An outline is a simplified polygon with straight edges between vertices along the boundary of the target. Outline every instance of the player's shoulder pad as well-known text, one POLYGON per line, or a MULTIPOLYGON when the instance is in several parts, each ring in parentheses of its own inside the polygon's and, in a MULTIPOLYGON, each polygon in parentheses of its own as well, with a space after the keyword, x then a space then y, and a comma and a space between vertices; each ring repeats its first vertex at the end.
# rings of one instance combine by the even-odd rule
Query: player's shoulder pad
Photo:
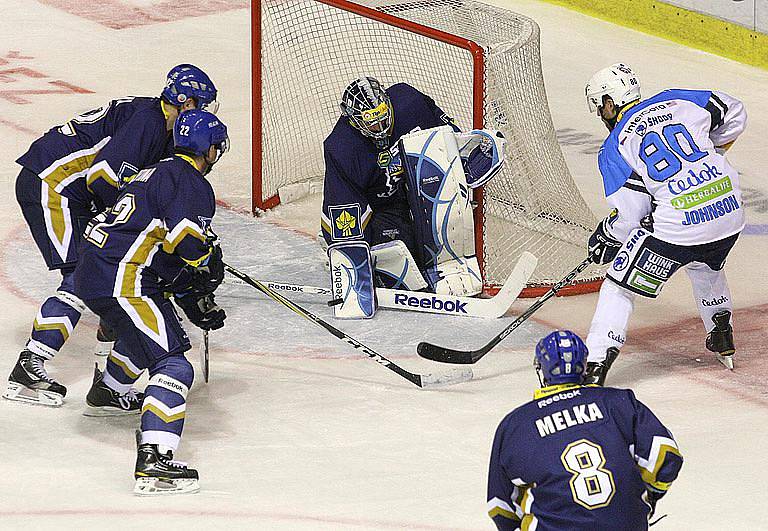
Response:
POLYGON ((665 101, 682 100, 691 102, 702 108, 705 107, 713 91, 707 90, 681 89, 668 89, 657 94, 654 98, 658 98, 658 101, 665 101))
POLYGON ((632 169, 620 153, 619 148, 620 143, 619 138, 619 131, 616 127, 604 142, 599 151, 598 156, 598 166, 603 180, 605 196, 608 197, 621 188, 628 179, 632 173, 632 169))

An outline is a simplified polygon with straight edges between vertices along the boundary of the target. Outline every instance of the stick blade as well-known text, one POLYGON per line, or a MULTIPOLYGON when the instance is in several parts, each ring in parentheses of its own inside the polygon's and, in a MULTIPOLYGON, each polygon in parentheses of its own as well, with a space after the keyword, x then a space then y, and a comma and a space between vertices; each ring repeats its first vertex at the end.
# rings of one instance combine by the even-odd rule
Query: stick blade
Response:
POLYGON ((420 387, 423 388, 447 386, 472 380, 474 376, 473 372, 471 368, 457 368, 448 372, 439 374, 427 374, 421 376, 420 387))
POLYGON ((463 351, 451 349, 426 342, 420 342, 417 347, 417 354, 422 358, 437 362, 455 364, 471 364, 475 363, 472 351, 463 351))

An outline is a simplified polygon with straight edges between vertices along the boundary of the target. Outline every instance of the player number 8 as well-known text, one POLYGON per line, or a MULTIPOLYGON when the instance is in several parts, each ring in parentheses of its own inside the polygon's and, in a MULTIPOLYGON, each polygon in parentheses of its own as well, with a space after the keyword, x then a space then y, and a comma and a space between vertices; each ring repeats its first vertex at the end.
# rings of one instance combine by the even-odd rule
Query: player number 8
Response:
POLYGON ((586 439, 581 439, 570 444, 566 447, 561 455, 561 460, 566 470, 573 475, 569 483, 574 501, 587 509, 591 510, 607 506, 610 502, 615 491, 615 486, 612 473, 604 467, 606 463, 601 446, 586 439))

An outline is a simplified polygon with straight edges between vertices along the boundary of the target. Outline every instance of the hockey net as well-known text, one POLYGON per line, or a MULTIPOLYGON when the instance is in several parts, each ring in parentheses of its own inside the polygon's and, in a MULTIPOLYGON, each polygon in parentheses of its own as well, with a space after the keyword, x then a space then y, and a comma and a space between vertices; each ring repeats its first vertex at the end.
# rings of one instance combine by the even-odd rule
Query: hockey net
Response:
MULTIPOLYGON (((319 192, 324 171, 321 145, 339 117, 338 100, 347 83, 363 75, 375 76, 385 86, 405 81, 430 96, 465 130, 484 127, 502 130, 508 140, 503 170, 476 197, 477 250, 488 292, 505 281, 523 250, 536 254, 540 262, 525 294, 535 297, 584 259, 587 239, 597 222, 571 177, 555 135, 547 101, 540 62, 538 25, 530 18, 471 0, 359 0, 354 3, 343 0, 262 0, 252 8, 254 46, 253 63, 254 80, 253 111, 253 209, 269 209, 304 192, 319 192)), ((565 292, 580 293, 596 290, 600 283, 594 275, 579 280, 565 292)))

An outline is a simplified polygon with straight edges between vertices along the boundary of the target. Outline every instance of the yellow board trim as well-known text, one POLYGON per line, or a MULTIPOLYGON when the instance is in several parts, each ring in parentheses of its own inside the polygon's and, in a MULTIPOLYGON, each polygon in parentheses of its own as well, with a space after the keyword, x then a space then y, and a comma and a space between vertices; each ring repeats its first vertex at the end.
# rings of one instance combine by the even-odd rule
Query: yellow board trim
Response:
POLYGON ((768 69, 768 35, 747 28, 733 22, 726 21, 704 14, 652 0, 543 0, 549 3, 566 7, 584 14, 666 39, 764 69, 768 69))
POLYGON ((185 418, 185 412, 183 411, 174 415, 167 415, 157 407, 152 404, 145 404, 142 408, 142 414, 148 411, 150 411, 157 416, 166 423, 171 423, 185 418))

